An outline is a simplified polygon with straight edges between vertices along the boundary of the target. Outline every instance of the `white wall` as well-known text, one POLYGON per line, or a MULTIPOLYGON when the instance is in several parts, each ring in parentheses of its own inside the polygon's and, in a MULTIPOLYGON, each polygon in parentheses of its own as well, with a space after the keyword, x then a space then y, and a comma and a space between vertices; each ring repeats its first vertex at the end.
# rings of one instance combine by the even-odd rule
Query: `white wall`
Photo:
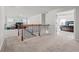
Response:
POLYGON ((56 15, 59 10, 58 8, 57 10, 53 10, 48 12, 46 15, 46 24, 50 24, 49 31, 51 33, 55 33, 56 31, 56 26, 55 28, 56 24, 56 19, 57 19, 56 15))
POLYGON ((43 12, 41 15, 41 20, 42 24, 45 24, 46 16, 45 12, 44 14, 43 12))
POLYGON ((33 16, 29 18, 28 19, 29 23, 27 24, 41 24, 42 23, 41 20, 41 14, 40 14, 33 16))
POLYGON ((4 7, 0 7, 0 51, 2 46, 2 45, 4 41, 4 28, 5 16, 4 7))
POLYGON ((75 38, 79 40, 79 8, 77 6, 76 11, 75 16, 76 14, 75 23, 75 30, 76 34, 75 32, 75 38))

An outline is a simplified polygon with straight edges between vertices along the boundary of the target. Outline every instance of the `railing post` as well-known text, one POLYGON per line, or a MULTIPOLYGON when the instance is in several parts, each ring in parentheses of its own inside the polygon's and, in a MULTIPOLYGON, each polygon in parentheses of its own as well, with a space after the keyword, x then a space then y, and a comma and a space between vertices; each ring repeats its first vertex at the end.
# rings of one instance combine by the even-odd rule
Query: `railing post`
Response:
POLYGON ((23 34, 23 29, 24 29, 22 25, 22 31, 21 40, 22 42, 24 37, 23 36, 24 32, 23 34))
POLYGON ((40 30, 41 32, 40 25, 38 25, 39 29, 38 27, 39 33, 38 35, 40 36, 40 30))
POLYGON ((31 28, 32 32, 32 36, 33 34, 33 23, 32 26, 32 30, 31 28))
POLYGON ((19 35, 19 24, 18 26, 18 37, 19 35))

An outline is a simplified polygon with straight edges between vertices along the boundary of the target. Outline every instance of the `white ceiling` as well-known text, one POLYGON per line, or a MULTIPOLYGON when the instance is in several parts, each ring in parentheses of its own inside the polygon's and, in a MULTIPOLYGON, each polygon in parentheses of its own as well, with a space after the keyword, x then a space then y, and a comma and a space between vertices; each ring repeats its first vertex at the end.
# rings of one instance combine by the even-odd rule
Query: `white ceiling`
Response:
MULTIPOLYGON (((64 5, 63 7, 61 6, 9 6, 5 7, 6 16, 24 16, 28 17, 31 16, 42 13, 47 13, 49 11, 60 8, 64 8, 64 5)), ((70 8, 70 7, 69 6, 69 8, 70 8)))

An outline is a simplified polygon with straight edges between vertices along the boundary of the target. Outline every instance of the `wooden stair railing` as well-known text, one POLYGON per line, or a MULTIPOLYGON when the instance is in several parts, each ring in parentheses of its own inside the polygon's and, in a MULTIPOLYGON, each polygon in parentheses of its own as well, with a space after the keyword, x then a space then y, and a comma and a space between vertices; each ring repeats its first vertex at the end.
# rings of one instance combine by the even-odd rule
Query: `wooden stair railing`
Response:
POLYGON ((23 33, 24 35, 24 29, 31 28, 32 30, 32 32, 31 32, 27 30, 27 31, 33 35, 35 35, 33 31, 33 28, 34 26, 39 29, 36 29, 38 32, 39 37, 41 34, 40 35, 41 31, 41 26, 46 27, 47 26, 48 28, 49 24, 44 24, 46 25, 40 24, 31 24, 23 25, 23 23, 20 27, 18 24, 18 37, 19 35, 19 30, 20 28, 22 33, 21 34, 21 41, 25 40, 24 39, 23 35, 24 37, 23 33))

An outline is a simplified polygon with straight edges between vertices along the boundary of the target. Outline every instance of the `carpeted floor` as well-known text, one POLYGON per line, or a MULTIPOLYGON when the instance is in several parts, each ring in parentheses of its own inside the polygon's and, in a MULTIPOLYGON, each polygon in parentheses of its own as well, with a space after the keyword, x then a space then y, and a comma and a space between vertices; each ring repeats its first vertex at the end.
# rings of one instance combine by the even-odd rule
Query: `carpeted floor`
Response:
POLYGON ((62 36, 50 35, 43 35, 45 36, 40 36, 27 39, 24 39, 24 41, 22 43, 18 37, 12 37, 6 40, 7 45, 6 43, 5 53, 6 52, 74 52, 79 51, 79 42, 76 41, 78 40, 66 38, 62 36))

